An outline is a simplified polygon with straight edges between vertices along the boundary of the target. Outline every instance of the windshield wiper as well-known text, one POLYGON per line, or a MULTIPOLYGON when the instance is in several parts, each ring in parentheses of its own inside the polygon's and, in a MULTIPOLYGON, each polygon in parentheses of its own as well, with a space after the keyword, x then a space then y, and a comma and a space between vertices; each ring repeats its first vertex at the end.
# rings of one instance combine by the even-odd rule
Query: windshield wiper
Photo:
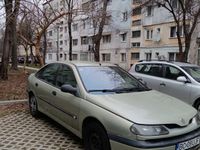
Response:
POLYGON ((90 92, 103 92, 104 93, 109 92, 120 93, 133 92, 137 92, 146 91, 146 89, 141 87, 133 87, 131 88, 121 88, 107 89, 92 90, 87 91, 90 92))
POLYGON ((90 90, 87 92, 104 92, 102 93, 111 92, 117 92, 115 90, 111 89, 100 89, 98 90, 90 90))
POLYGON ((121 88, 115 89, 116 93, 120 93, 129 92, 136 92, 145 91, 145 89, 140 87, 134 87, 130 88, 123 88, 119 89, 121 88))

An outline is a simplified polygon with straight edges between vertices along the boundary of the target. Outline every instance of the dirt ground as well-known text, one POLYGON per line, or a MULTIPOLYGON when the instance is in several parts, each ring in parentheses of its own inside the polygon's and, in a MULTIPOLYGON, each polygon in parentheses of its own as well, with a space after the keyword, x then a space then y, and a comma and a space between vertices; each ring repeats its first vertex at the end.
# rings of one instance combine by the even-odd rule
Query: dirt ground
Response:
POLYGON ((0 100, 9 100, 26 99, 27 97, 26 89, 27 87, 27 79, 30 73, 30 71, 25 71, 21 69, 17 70, 19 71, 9 71, 9 76, 7 81, 4 81, 0 79, 0 100))

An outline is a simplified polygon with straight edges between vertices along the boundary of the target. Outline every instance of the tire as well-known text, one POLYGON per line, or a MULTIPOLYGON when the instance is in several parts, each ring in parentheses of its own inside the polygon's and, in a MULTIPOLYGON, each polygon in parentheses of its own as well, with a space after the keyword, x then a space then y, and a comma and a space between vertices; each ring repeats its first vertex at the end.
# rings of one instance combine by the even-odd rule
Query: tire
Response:
POLYGON ((96 122, 92 122, 88 124, 87 124, 85 128, 84 127, 83 136, 84 146, 85 150, 110 150, 110 143, 106 132, 102 126, 98 123, 96 122))
POLYGON ((30 95, 29 98, 29 108, 30 112, 33 117, 38 117, 39 115, 38 107, 37 102, 37 101, 34 95, 30 95))

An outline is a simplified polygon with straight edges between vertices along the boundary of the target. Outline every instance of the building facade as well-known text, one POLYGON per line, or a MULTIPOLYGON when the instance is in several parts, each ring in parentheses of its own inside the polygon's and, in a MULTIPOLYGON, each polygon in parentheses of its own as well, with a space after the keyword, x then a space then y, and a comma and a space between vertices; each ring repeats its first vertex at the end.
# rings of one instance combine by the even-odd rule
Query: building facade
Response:
MULTIPOLYGON (((149 3, 141 6, 143 7, 138 7, 144 0, 134 0, 133 3, 133 9, 132 26, 131 31, 132 29, 132 38, 131 43, 132 47, 130 52, 131 60, 131 65, 138 60, 158 60, 162 59, 163 60, 176 61, 178 57, 179 49, 177 35, 176 36, 177 29, 176 24, 172 15, 168 10, 160 6, 153 3, 149 3)), ((200 37, 200 27, 198 24, 192 37, 191 47, 188 59, 189 62, 198 64, 198 61, 200 57, 199 50, 199 46, 198 37, 200 37)), ((178 6, 178 1, 174 0, 173 6, 175 10, 178 6)), ((182 38, 182 43, 184 43, 184 39, 183 28, 180 32, 182 38)))
MULTIPOLYGON (((117 64, 126 69, 129 69, 128 57, 130 49, 131 25, 131 12, 132 8, 131 6, 132 0, 127 0, 119 1, 109 0, 107 10, 108 18, 104 27, 103 34, 101 41, 100 52, 100 62, 109 62, 117 64)), ((94 55, 92 50, 93 46, 93 42, 92 37, 94 36, 94 32, 95 28, 88 14, 78 13, 74 16, 72 26, 72 39, 73 37, 72 46, 72 59, 80 61, 94 61, 94 55)), ((58 55, 58 60, 61 61, 69 60, 69 38, 68 34, 67 21, 66 17, 60 19, 55 23, 49 27, 47 33, 47 37, 48 49, 46 57, 46 62, 57 61, 57 53, 58 55)), ((100 0, 95 1, 89 0, 77 0, 74 9, 79 10, 83 10, 79 12, 81 12, 92 3, 99 3, 100 0)), ((60 10, 67 11, 66 7, 65 0, 51 0, 51 6, 55 7, 60 10)), ((48 5, 43 7, 48 7, 48 5)))

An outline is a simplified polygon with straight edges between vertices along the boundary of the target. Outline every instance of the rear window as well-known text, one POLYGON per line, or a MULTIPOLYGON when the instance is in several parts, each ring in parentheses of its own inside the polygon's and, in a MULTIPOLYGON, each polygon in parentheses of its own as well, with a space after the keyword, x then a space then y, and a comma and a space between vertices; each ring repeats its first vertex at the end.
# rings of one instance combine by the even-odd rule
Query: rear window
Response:
POLYGON ((154 76, 161 77, 163 76, 162 69, 162 65, 160 64, 137 64, 135 68, 135 71, 139 73, 146 74, 154 76))

